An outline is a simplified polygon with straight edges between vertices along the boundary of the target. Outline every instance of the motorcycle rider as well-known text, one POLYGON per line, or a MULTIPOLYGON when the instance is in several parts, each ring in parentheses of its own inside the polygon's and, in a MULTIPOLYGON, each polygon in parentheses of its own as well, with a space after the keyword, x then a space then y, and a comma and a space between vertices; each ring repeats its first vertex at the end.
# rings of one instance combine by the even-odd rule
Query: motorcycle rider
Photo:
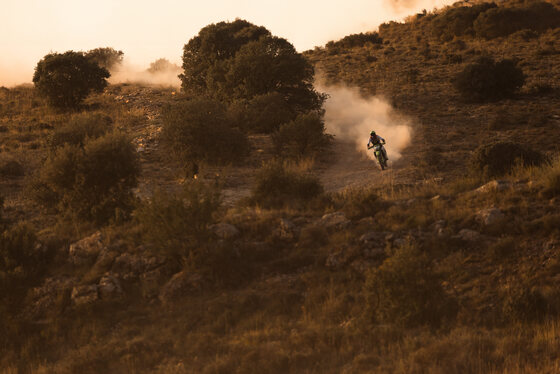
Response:
MULTIPOLYGON (((386 143, 384 139, 378 135, 377 135, 375 131, 371 131, 369 141, 366 148, 370 149, 376 145, 379 144, 383 145, 386 143)), ((383 154, 385 159, 388 160, 387 153, 384 147, 381 147, 383 154)))

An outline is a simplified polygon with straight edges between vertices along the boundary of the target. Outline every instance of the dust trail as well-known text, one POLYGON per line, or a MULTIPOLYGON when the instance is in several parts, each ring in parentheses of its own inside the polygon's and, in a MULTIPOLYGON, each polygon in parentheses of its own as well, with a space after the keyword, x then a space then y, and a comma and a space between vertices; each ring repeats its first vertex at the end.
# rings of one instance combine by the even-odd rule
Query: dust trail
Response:
POLYGON ((412 133, 412 120, 396 112, 384 98, 376 96, 370 97, 363 97, 357 87, 337 86, 326 86, 318 85, 318 91, 327 93, 329 97, 324 105, 325 111, 325 120, 327 132, 335 135, 337 139, 354 142, 359 152, 367 153, 369 157, 373 158, 372 151, 367 152, 366 146, 369 139, 369 134, 373 129, 380 136, 386 140, 386 147, 389 159, 395 161, 402 157, 401 151, 410 144, 412 133))
POLYGON ((133 64, 129 61, 126 58, 124 62, 111 71, 111 76, 108 80, 110 84, 125 83, 140 83, 150 85, 167 86, 179 88, 181 84, 180 80, 177 75, 181 73, 181 69, 178 65, 171 64, 166 68, 151 72, 147 68, 142 68, 133 64))

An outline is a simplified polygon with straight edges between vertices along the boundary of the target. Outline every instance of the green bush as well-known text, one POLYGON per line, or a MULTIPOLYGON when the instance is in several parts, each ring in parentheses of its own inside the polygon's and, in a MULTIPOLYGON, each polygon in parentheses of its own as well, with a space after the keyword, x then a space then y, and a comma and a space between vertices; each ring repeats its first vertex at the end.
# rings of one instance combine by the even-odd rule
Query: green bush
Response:
POLYGON ((471 101, 486 101, 495 100, 511 96, 525 83, 525 76, 520 68, 518 68, 513 60, 506 59, 496 62, 491 57, 481 57, 475 62, 466 66, 464 70, 457 75, 454 80, 454 86, 465 99, 471 101))
POLYGON ((5 177, 16 177, 23 176, 25 171, 23 166, 18 161, 11 159, 0 160, 0 176, 5 177))
POLYGON ((167 145, 175 158, 182 162, 193 161, 205 161, 211 163, 223 163, 240 161, 249 153, 249 145, 246 136, 238 130, 232 127, 227 115, 224 105, 217 101, 203 98, 196 98, 189 101, 184 101, 164 108, 162 115, 163 121, 162 139, 167 145))
POLYGON ((477 175, 483 175, 487 177, 495 177, 510 173, 515 166, 535 166, 543 164, 547 162, 547 158, 541 153, 530 149, 522 145, 510 142, 495 142, 489 144, 483 145, 476 149, 471 158, 470 167, 472 172, 477 175))
POLYGON ((165 73, 174 72, 178 72, 181 70, 179 66, 175 64, 164 58, 160 58, 151 63, 147 71, 152 74, 165 73))
POLYGON ((150 199, 139 203, 134 213, 135 220, 142 228, 144 239, 155 244, 164 254, 179 260, 186 258, 189 254, 189 250, 192 250, 207 240, 209 236, 208 226, 214 222, 215 215, 221 204, 220 192, 216 189, 197 182, 185 185, 183 190, 179 194, 174 195, 161 191, 155 192, 150 199))
POLYGON ((377 32, 368 32, 366 33, 352 34, 344 37, 337 41, 329 41, 326 45, 327 50, 336 49, 340 49, 338 48, 348 49, 356 47, 363 47, 366 43, 377 44, 382 44, 383 40, 377 32))
POLYGON ((101 67, 106 69, 110 71, 122 64, 124 55, 123 51, 118 51, 114 49, 109 47, 103 48, 98 48, 88 51, 85 55, 89 60, 94 62, 101 67))
POLYGON ((46 258, 45 253, 37 249, 37 238, 32 228, 26 224, 20 224, 9 228, 0 233, 0 300, 9 295, 16 295, 23 296, 21 290, 28 285, 30 281, 38 278, 44 270, 46 258))
POLYGON ((441 285, 442 280, 438 274, 433 271, 430 260, 416 249, 411 247, 406 247, 399 250, 392 256, 385 260, 381 266, 368 272, 365 285, 365 290, 367 297, 368 307, 375 320, 407 326, 413 326, 427 324, 438 326, 444 318, 453 316, 456 311, 456 302, 446 294, 441 285))
POLYGON ((505 321, 525 322, 541 320, 551 311, 551 306, 547 300, 538 289, 522 285, 512 285, 507 291, 502 304, 502 310, 503 316, 505 321))
POLYGON ((250 100, 239 100, 231 104, 229 108, 229 115, 236 126, 248 132, 259 133, 271 133, 279 129, 280 126, 294 119, 294 113, 282 96, 276 92, 266 94, 257 96, 250 100))
POLYGON ((84 148, 74 145, 64 145, 51 154, 29 187, 32 198, 48 208, 54 209, 57 213, 70 215, 77 218, 94 222, 100 224, 105 223, 114 218, 124 218, 131 211, 134 199, 131 189, 136 186, 140 168, 135 148, 128 137, 120 133, 110 133, 102 137, 85 142, 84 148))
POLYGON ((55 107, 66 109, 78 107, 90 92, 100 92, 106 87, 107 83, 106 79, 110 76, 109 72, 88 58, 81 52, 68 51, 63 54, 55 53, 48 54, 42 59, 37 64, 33 78, 33 82, 40 94, 47 98, 49 104, 55 107))
POLYGON ((314 198, 318 196, 323 192, 323 188, 317 178, 309 175, 297 170, 295 167, 279 161, 273 161, 264 165, 258 173, 256 177, 255 186, 252 192, 252 201, 264 207, 279 207, 287 205, 295 206, 304 205, 314 198))
POLYGON ((66 144, 76 145, 83 147, 87 138, 97 138, 108 132, 113 122, 110 117, 101 113, 83 113, 79 114, 73 115, 69 121, 61 127, 57 127, 49 137, 48 142, 51 148, 56 148, 66 144))
POLYGON ((320 115, 313 112, 300 115, 294 120, 281 126, 272 136, 272 138, 277 154, 289 157, 298 157, 313 156, 323 149, 329 144, 332 137, 326 134, 324 123, 320 115))
POLYGON ((529 3, 526 7, 517 7, 513 8, 507 7, 501 7, 490 9, 482 14, 475 20, 473 25, 477 36, 489 39, 497 37, 509 35, 521 30, 531 30, 535 32, 543 32, 550 28, 555 28, 560 27, 560 10, 553 5, 547 2, 538 1, 529 3))
POLYGON ((439 15, 433 18, 431 23, 433 33, 443 41, 451 41, 455 36, 470 35, 474 35, 473 23, 480 14, 496 7, 496 4, 492 3, 483 3, 467 7, 463 7, 451 8, 439 15))

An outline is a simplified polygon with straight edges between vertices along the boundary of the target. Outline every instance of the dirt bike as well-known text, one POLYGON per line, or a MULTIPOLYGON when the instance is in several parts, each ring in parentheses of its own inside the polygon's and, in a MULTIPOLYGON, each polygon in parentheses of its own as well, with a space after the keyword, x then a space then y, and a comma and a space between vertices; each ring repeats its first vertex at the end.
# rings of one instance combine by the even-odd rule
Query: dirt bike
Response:
POLYGON ((387 159, 383 150, 383 145, 382 143, 378 143, 374 145, 367 148, 369 149, 373 148, 375 157, 379 164, 382 170, 384 170, 388 167, 387 164, 387 159))

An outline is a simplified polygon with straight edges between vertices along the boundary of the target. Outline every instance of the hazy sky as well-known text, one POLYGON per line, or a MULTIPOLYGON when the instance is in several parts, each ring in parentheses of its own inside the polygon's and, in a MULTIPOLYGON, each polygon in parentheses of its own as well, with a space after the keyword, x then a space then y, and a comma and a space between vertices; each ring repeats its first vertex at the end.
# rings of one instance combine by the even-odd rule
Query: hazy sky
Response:
POLYGON ((241 18, 266 27, 275 35, 288 39, 300 51, 323 45, 330 40, 338 39, 348 34, 375 30, 380 23, 389 20, 398 20, 424 8, 430 9, 454 2, 448 0, 232 0, 34 0, 0 0, 0 85, 10 85, 30 81, 37 61, 50 51, 57 52, 87 50, 99 47, 112 47, 123 51, 127 59, 138 66, 147 66, 156 59, 164 57, 175 63, 180 63, 183 45, 207 24, 241 18))

